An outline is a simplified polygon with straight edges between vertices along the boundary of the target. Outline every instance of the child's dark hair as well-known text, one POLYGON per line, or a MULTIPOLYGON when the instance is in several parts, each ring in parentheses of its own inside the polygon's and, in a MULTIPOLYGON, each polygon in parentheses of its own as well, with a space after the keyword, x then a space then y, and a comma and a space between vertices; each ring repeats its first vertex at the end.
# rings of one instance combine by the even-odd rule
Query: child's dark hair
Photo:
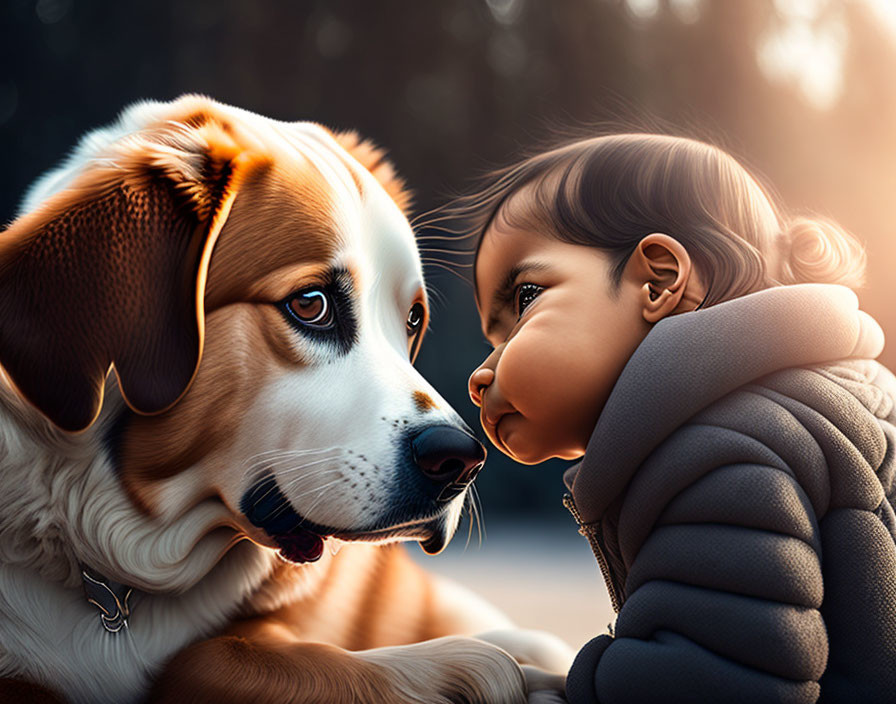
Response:
POLYGON ((625 265, 640 239, 655 231, 674 237, 685 247, 708 288, 704 307, 775 285, 809 282, 838 283, 853 287, 864 284, 865 254, 861 244, 836 224, 821 217, 787 217, 768 192, 734 158, 719 148, 693 139, 656 134, 629 133, 603 136, 577 141, 531 157, 494 173, 481 190, 456 202, 451 210, 465 221, 478 246, 485 231, 494 222, 542 233, 569 243, 596 247, 610 254, 612 290, 617 291, 625 265), (525 190, 526 198, 512 197, 525 190))

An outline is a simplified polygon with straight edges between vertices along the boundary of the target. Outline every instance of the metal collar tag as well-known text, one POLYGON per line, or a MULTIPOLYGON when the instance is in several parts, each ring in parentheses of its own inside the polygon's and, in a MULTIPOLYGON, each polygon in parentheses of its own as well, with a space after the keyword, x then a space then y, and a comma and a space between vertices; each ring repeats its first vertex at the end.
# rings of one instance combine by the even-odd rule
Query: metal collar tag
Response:
POLYGON ((127 628, 127 621, 129 614, 128 600, 133 589, 125 585, 109 580, 82 563, 81 572, 87 601, 93 604, 99 609, 103 627, 110 633, 118 633, 123 627, 127 628))

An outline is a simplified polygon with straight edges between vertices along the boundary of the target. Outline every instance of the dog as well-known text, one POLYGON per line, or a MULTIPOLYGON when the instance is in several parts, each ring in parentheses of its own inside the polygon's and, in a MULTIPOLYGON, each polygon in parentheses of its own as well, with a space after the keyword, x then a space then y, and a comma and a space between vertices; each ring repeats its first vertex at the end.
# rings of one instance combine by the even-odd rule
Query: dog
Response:
POLYGON ((550 635, 515 630, 501 612, 454 583, 434 578, 413 564, 397 541, 417 540, 428 554, 441 551, 458 524, 470 484, 484 461, 485 451, 456 413, 411 365, 430 317, 417 245, 406 215, 409 193, 382 151, 353 133, 337 133, 315 123, 277 121, 200 96, 189 94, 171 102, 139 102, 124 110, 114 124, 86 134, 66 160, 32 185, 16 218, 0 236, 0 700, 99 702, 526 702, 526 678, 519 662, 565 673, 570 649, 550 635))

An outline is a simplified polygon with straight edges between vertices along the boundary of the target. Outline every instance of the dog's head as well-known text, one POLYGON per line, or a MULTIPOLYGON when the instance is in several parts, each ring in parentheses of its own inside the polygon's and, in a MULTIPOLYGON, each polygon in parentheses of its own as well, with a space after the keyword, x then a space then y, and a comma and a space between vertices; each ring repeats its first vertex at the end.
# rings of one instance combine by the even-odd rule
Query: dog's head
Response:
POLYGON ((115 125, 87 135, 65 165, 33 186, 23 212, 0 236, 0 361, 16 390, 59 428, 72 433, 88 430, 103 444, 133 504, 148 514, 172 518, 208 496, 218 496, 248 536, 299 563, 319 557, 323 539, 419 539, 428 552, 438 552, 455 530, 466 489, 484 459, 484 450, 460 419, 411 365, 428 322, 427 300, 415 238, 402 210, 408 197, 381 153, 352 134, 336 135, 316 124, 278 122, 193 95, 168 103, 141 103, 126 110, 115 125), (105 383, 111 369, 119 384, 105 383))

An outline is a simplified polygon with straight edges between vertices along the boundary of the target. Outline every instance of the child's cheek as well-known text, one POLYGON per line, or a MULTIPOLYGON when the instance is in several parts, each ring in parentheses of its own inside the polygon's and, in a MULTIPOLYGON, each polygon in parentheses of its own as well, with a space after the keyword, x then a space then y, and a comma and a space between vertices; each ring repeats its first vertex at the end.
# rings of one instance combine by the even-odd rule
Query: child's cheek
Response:
POLYGON ((496 375, 504 395, 517 411, 526 416, 530 415, 534 403, 541 393, 541 389, 550 375, 553 353, 543 326, 539 325, 537 320, 531 320, 515 335, 506 344, 499 360, 496 375))
POLYGON ((525 420, 527 442, 541 446, 549 455, 583 450, 592 432, 601 408, 606 399, 625 360, 622 354, 619 359, 606 360, 587 328, 556 325, 556 316, 533 316, 506 345, 499 361, 496 375, 504 397, 525 420))
POLYGON ((553 405, 551 397, 556 394, 558 385, 558 365, 562 365, 565 356, 561 341, 557 340, 550 327, 535 316, 506 345, 499 361, 496 375, 504 395, 514 408, 525 417, 539 417, 545 405, 553 405))
POLYGON ((496 377, 504 397, 517 413, 502 423, 502 438, 518 460, 528 464, 536 463, 554 456, 569 456, 582 448, 585 436, 590 436, 590 429, 584 433, 579 412, 581 400, 570 395, 581 391, 569 376, 576 373, 564 365, 565 357, 562 347, 548 329, 534 326, 524 334, 517 335, 506 345, 498 364, 496 377))

